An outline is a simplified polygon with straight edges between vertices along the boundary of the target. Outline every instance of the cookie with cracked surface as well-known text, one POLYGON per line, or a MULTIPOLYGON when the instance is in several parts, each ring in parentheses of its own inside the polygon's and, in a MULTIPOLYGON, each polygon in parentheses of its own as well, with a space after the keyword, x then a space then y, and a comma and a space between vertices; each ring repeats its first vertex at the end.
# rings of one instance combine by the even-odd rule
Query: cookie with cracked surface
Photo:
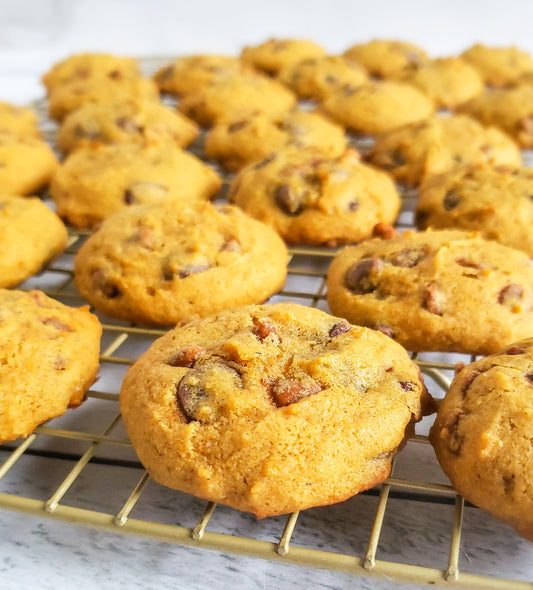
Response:
POLYGON ((411 64, 394 77, 399 81, 411 84, 420 90, 434 102, 437 106, 451 109, 483 92, 484 88, 483 79, 477 70, 467 62, 459 58, 448 57, 431 60, 422 64, 411 64))
POLYGON ((67 409, 77 407, 83 402, 87 390, 95 380, 99 364, 100 339, 102 330, 97 318, 88 311, 88 307, 72 308, 50 298, 40 291, 23 291, 0 289, 0 392, 0 443, 29 435, 40 424, 50 419, 64 414, 67 409))
POLYGON ((389 475, 392 459, 413 431, 414 423, 433 408, 418 369, 401 347, 378 332, 358 327, 318 310, 290 303, 238 308, 184 324, 157 340, 127 373, 119 397, 126 428, 141 462, 157 482, 187 493, 255 514, 259 518, 340 502, 383 481, 389 475))
POLYGON ((161 92, 180 96, 199 91, 213 81, 219 78, 229 78, 252 72, 253 68, 245 64, 239 59, 233 56, 225 55, 197 54, 182 57, 157 71, 153 78, 161 92))
POLYGON ((500 350, 503 345, 533 334, 533 273, 528 256, 517 250, 482 238, 476 234, 458 231, 441 230, 417 233, 410 230, 388 240, 371 240, 343 250, 334 259, 328 271, 327 286, 327 300, 332 311, 352 322, 382 330, 408 349, 414 351, 444 351, 474 354, 487 354, 500 350))
POLYGON ((434 176, 421 184, 415 215, 417 226, 422 229, 430 228, 439 229, 453 228, 480 232, 483 237, 523 251, 533 258, 533 236, 530 231, 533 224, 533 170, 525 168, 512 171, 485 166, 478 167, 461 167, 442 175, 434 176))
POLYGON ((515 46, 501 47, 488 46, 481 44, 476 44, 466 50, 461 54, 461 58, 468 62, 478 70, 483 78, 485 84, 495 87, 506 87, 512 85, 524 74, 533 73, 533 59, 531 55, 515 46))
POLYGON ((501 129, 507 133, 524 148, 533 148, 533 86, 526 84, 514 88, 506 89, 495 89, 484 93, 466 102, 458 107, 457 112, 465 113, 477 119, 484 125, 492 125, 501 129))
POLYGON ((39 138, 30 135, 18 136, 8 132, 0 132, 0 186, 3 194, 10 194, 27 195, 38 192, 49 184, 59 164, 54 152, 48 144, 39 138))
POLYGON ((373 147, 365 157, 373 164, 393 174, 397 181, 410 187, 416 186, 426 178, 445 173, 458 166, 487 164, 504 167, 513 170, 521 166, 521 153, 516 143, 505 133, 494 127, 484 127, 477 121, 465 115, 455 115, 448 117, 434 117, 378 136, 373 147))
POLYGON ((280 83, 263 75, 254 73, 226 78, 217 78, 202 88, 183 97, 178 104, 178 109, 204 127, 209 127, 220 121, 227 120, 235 120, 251 112, 259 112, 272 113, 285 112, 296 106, 296 96, 288 89, 280 83))
POLYGON ((0 100, 0 133, 9 133, 16 136, 26 137, 24 136, 40 137, 39 124, 39 120, 36 112, 29 108, 15 105, 0 100))
POLYGON ((389 81, 384 81, 358 86, 346 85, 330 93, 320 105, 320 109, 327 115, 356 134, 361 135, 373 135, 386 132, 427 118, 433 114, 435 110, 434 103, 421 92, 408 84, 389 81))
POLYGON ((183 203, 206 200, 214 196, 221 187, 221 179, 215 171, 196 157, 171 144, 157 144, 145 146, 120 144, 116 145, 97 145, 76 150, 62 163, 54 177, 50 189, 59 216, 75 227, 94 227, 119 209, 137 203, 158 203, 171 197, 181 199, 183 203))
POLYGON ((345 85, 358 86, 369 82, 369 77, 365 69, 359 64, 341 56, 320 56, 322 57, 310 58, 284 67, 280 70, 278 79, 296 93, 300 98, 322 100, 331 92, 345 85))
POLYGON ((169 326, 195 314, 203 316, 231 307, 252 303, 261 303, 282 287, 285 281, 288 255, 284 243, 272 229, 248 217, 238 209, 227 205, 216 207, 208 203, 189 208, 181 203, 167 201, 155 206, 137 206, 117 213, 106 221, 98 231, 90 237, 80 250, 75 261, 75 281, 81 293, 99 310, 109 315, 142 324, 169 326))
POLYGON ((370 236, 375 225, 380 222, 390 224, 396 219, 400 205, 400 198, 392 180, 388 175, 360 162, 357 152, 351 148, 338 158, 326 156, 314 150, 288 151, 270 155, 262 161, 242 169, 230 185, 228 198, 252 216, 273 226, 288 243, 297 244, 333 245, 357 242, 370 236))
POLYGON ((420 64, 425 63, 428 59, 426 52, 420 47, 414 44, 397 40, 373 40, 366 43, 353 45, 344 52, 344 56, 360 64, 374 77, 380 79, 386 79, 393 76, 411 64, 420 64))
POLYGON ((439 462, 455 488, 465 499, 513 527, 521 535, 533 542, 533 497, 532 493, 533 453, 531 442, 533 435, 533 339, 529 338, 515 343, 498 352, 467 365, 459 365, 449 390, 439 407, 437 418, 430 432, 430 439, 439 462))
POLYGON ((205 142, 205 152, 207 157, 215 159, 227 170, 237 170, 253 162, 260 161, 270 154, 289 147, 296 150, 312 147, 332 156, 339 156, 347 149, 347 138, 342 127, 317 113, 295 109, 290 111, 277 114, 255 113, 241 117, 233 121, 217 123, 207 134, 205 142))
POLYGON ((96 143, 110 144, 127 143, 149 144, 167 141, 181 147, 186 147, 198 136, 199 130, 196 124, 182 114, 154 101, 132 98, 104 102, 86 103, 68 115, 63 121, 58 131, 57 142, 59 149, 64 153, 96 143))
POLYGON ((324 48, 317 44, 307 39, 284 39, 272 38, 256 46, 248 46, 243 49, 240 56, 243 62, 248 64, 270 75, 277 75, 282 68, 298 63, 305 59, 320 57, 327 55, 324 48))
POLYGON ((59 218, 39 198, 24 198, 17 196, 0 195, 0 287, 12 287, 23 281, 39 270, 48 261, 62 253, 67 243, 67 230, 59 218))

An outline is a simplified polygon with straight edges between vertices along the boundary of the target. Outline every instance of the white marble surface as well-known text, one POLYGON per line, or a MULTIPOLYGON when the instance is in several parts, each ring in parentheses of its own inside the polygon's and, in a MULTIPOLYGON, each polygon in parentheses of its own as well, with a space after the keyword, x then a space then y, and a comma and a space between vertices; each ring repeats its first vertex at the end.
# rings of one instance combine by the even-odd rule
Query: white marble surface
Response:
MULTIPOLYGON (((457 52, 476 41, 498 44, 516 43, 533 52, 531 29, 533 2, 513 0, 505 2, 448 0, 445 4, 426 0, 386 1, 310 0, 306 3, 283 0, 260 2, 198 0, 194 2, 103 0, 0 0, 0 98, 23 104, 42 94, 38 76, 57 60, 75 51, 100 50, 137 55, 170 55, 204 51, 236 53, 243 45, 275 36, 310 37, 322 43, 331 52, 339 52, 352 43, 377 36, 406 38, 422 44, 434 55, 457 52)), ((387 580, 288 565, 120 535, 13 512, 0 511, 0 589, 111 589, 182 588, 203 590, 210 588, 364 589, 391 590, 412 587, 387 580)), ((452 506, 391 499, 377 558, 446 569, 452 506)), ((467 507, 460 565, 465 571, 533 581, 533 546, 477 509, 467 507)), ((361 495, 341 505, 311 510, 301 515, 293 538, 293 544, 363 556, 377 501, 373 495, 361 495)), ((139 469, 91 465, 64 499, 70 505, 112 512, 117 510, 139 477, 139 469)), ((0 491, 46 500, 68 471, 70 465, 63 460, 25 458, 0 483, 0 491)), ((193 527, 204 505, 192 498, 149 483, 133 516, 193 527)), ((208 529, 273 541, 278 541, 285 519, 269 519, 259 522, 247 515, 219 506, 208 529)), ((397 461, 397 475, 423 480, 445 481, 429 448, 411 443, 397 461)), ((58 426, 91 429, 114 413, 113 403, 93 399, 53 424, 58 426)), ((121 376, 121 368, 111 367, 98 384, 105 391, 121 376)), ((37 448, 63 450, 49 437, 40 437, 37 448)), ((116 449, 103 448, 98 454, 103 457, 117 455, 116 449)), ((71 444, 69 450, 85 447, 71 444)), ((0 451, 0 462, 8 455, 0 451)), ((131 458, 125 450, 120 457, 131 458)))

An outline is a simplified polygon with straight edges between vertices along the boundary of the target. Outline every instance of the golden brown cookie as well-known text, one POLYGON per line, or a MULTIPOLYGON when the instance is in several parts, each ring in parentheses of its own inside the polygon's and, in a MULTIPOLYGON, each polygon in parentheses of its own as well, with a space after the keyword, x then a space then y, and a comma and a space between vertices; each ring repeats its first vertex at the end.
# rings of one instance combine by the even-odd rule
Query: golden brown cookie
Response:
POLYGON ((279 73, 279 80, 291 89, 301 98, 320 100, 324 98, 332 91, 346 85, 357 86, 368 83, 369 79, 365 69, 360 65, 342 56, 321 56, 319 57, 311 58, 283 67, 279 73))
POLYGON ((262 75, 256 73, 244 75, 219 78, 195 92, 191 92, 181 99, 178 105, 178 109, 204 127, 209 127, 222 120, 234 120, 250 112, 258 112, 273 113, 284 112, 294 107, 296 103, 296 96, 281 84, 262 75))
POLYGON ((38 116, 36 112, 29 108, 17 106, 6 102, 0 101, 0 133, 9 133, 16 136, 26 137, 27 136, 40 137, 38 116))
POLYGON ((397 80, 411 84, 420 90, 438 106, 451 109, 483 92, 484 88, 483 80, 479 72, 470 64, 460 58, 453 58, 449 57, 435 59, 419 64, 411 64, 395 76, 397 80))
POLYGON ((12 287, 26 279, 39 270, 46 262, 60 254, 67 245, 67 230, 59 218, 43 203, 37 198, 24 198, 16 196, 0 195, 0 287, 12 287))
POLYGON ((77 407, 83 402, 86 391, 95 380, 98 369, 101 327, 96 317, 89 312, 87 307, 77 309, 68 307, 48 297, 40 291, 23 291, 0 289, 0 381, 0 443, 29 435, 35 427, 50 419, 63 414, 69 408, 77 407))
POLYGON ((390 78, 411 64, 422 64, 428 60, 426 52, 421 48, 411 43, 395 40, 374 40, 366 43, 354 45, 344 52, 344 56, 362 65, 370 74, 376 78, 390 78))
POLYGON ((51 195, 56 205, 58 215, 75 227, 94 227, 114 212, 126 206, 138 203, 157 203, 171 197, 180 199, 183 203, 201 201, 213 197, 220 189, 221 179, 213 169, 194 156, 171 144, 157 144, 144 146, 120 144, 116 145, 99 145, 80 149, 72 153, 58 169, 50 188, 51 195))
POLYGON ((474 119, 464 115, 455 115, 448 117, 433 117, 378 136, 373 147, 367 155, 368 160, 373 164, 392 173, 398 181, 410 187, 417 186, 424 178, 449 171, 458 165, 467 164, 488 164, 516 169, 521 165, 521 155, 517 144, 505 133, 494 127, 484 127, 474 119))
POLYGON ((500 350, 506 344, 533 334, 533 271, 528 257, 524 253, 466 232, 442 230, 418 233, 408 231, 389 240, 371 240, 343 250, 334 259, 329 269, 327 299, 332 312, 352 322, 382 330, 411 351, 443 351, 485 354, 500 350))
POLYGON ((465 499, 515 528, 521 535, 533 542, 533 500, 531 475, 533 471, 533 449, 531 443, 533 436, 533 339, 529 338, 511 345, 501 351, 467 365, 456 366, 457 373, 445 398, 440 405, 437 418, 430 432, 430 439, 440 464, 455 488, 465 499))
POLYGON ((533 170, 526 168, 512 171, 485 166, 477 167, 459 167, 450 172, 430 178, 420 186, 418 203, 416 209, 416 224, 423 229, 430 228, 437 229, 454 228, 480 232, 483 237, 523 251, 533 258, 533 235, 531 231, 533 224, 533 170))
POLYGON ((412 435, 414 423, 431 409, 431 402, 416 366, 400 346, 378 332, 358 327, 318 310, 290 303, 266 306, 248 306, 188 322, 162 337, 128 370, 120 394, 121 411, 128 434, 143 465, 157 482, 193 495, 250 512, 261 518, 339 502, 384 480, 389 474, 392 460, 406 438, 412 435))
POLYGON ((334 158, 309 149, 297 152, 289 151, 272 154, 259 163, 250 165, 239 172, 229 188, 229 199, 252 216, 273 226, 288 243, 297 244, 335 245, 356 242, 371 236, 374 226, 379 222, 390 224, 396 219, 400 205, 400 198, 392 180, 387 174, 361 163, 357 153, 352 149, 347 150, 342 156, 334 158))
POLYGON ((478 43, 469 48, 462 53, 461 57, 472 65, 479 71, 487 85, 497 87, 503 87, 512 85, 522 75, 528 73, 533 73, 533 60, 531 55, 515 46, 503 47, 495 47, 487 46, 478 43))
POLYGON ((22 136, 17 136, 7 132, 0 132, 0 190, 5 194, 13 194, 26 195, 38 192, 47 186, 58 166, 58 161, 51 147, 41 139, 30 135, 22 136))
POLYGON ((282 68, 298 63, 305 59, 320 57, 325 56, 326 52, 321 46, 307 39, 284 39, 272 38, 256 46, 248 46, 243 49, 241 53, 241 58, 243 62, 252 66, 271 75, 277 75, 282 68))
POLYGON ((286 148, 298 150, 311 147, 331 156, 340 156, 347 148, 347 139, 343 128, 319 114, 296 109, 278 114, 255 113, 243 116, 233 121, 217 123, 207 134, 205 142, 205 152, 208 158, 216 159, 227 170, 237 170, 248 164, 261 160, 270 154, 286 148))
POLYGON ((285 281, 288 255, 284 243, 272 229, 248 217, 236 208, 227 205, 215 207, 209 203, 190 208, 179 202, 170 200, 154 206, 136 206, 115 214, 82 246, 75 260, 75 282, 81 293, 99 310, 109 315, 142 324, 170 326, 192 315, 204 316, 233 306, 262 302, 282 287, 285 281))
POLYGON ((434 113, 435 109, 433 102, 418 90, 407 84, 387 81, 358 86, 347 85, 330 93, 321 104, 321 110, 337 122, 359 135, 372 135, 387 132, 405 125, 426 119, 434 113))
POLYGON ((180 147, 187 147, 199 134, 198 126, 182 114, 154 101, 134 98, 116 100, 83 104, 64 119, 58 131, 57 142, 59 149, 64 153, 96 143, 110 144, 127 143, 149 144, 168 141, 180 147))

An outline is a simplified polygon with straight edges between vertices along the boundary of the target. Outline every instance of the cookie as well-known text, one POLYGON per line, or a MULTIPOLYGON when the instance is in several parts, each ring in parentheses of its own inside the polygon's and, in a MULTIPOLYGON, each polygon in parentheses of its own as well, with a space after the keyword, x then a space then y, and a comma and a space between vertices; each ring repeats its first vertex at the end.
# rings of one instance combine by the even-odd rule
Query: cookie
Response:
POLYGON ((75 262, 75 282, 81 293, 99 310, 109 315, 142 324, 171 326, 191 315, 205 316, 223 309, 250 303, 261 303, 282 287, 285 281, 288 256, 285 245, 272 229, 248 217, 236 208, 227 205, 215 207, 209 203, 193 207, 170 201, 154 206, 136 206, 116 214, 105 222, 102 226, 81 248, 75 262))
POLYGON ((100 102, 109 102, 134 98, 155 101, 159 101, 159 93, 156 85, 152 80, 139 77, 123 77, 96 76, 85 79, 76 79, 55 88, 50 92, 48 99, 48 113, 51 118, 61 122, 68 114, 86 103, 100 102))
POLYGON ((242 61, 270 75, 276 75, 284 67, 295 64, 303 60, 313 58, 325 56, 326 52, 321 46, 307 39, 281 39, 273 38, 256 46, 248 46, 243 49, 240 56, 242 61))
POLYGON ((467 62, 459 58, 448 58, 434 59, 421 64, 410 64, 396 76, 397 80, 411 84, 420 90, 434 102, 437 106, 451 109, 483 92, 484 88, 483 80, 479 72, 467 62))
POLYGON ((31 136, 36 137, 40 136, 38 116, 36 112, 29 108, 17 106, 6 102, 0 101, 0 133, 9 133, 16 136, 21 137, 31 136))
POLYGON ((377 136, 373 147, 366 156, 371 163, 392 173, 396 180, 410 187, 417 186, 424 178, 447 172, 461 164, 488 164, 516 169, 521 165, 521 155, 518 146, 508 135, 494 127, 484 127, 474 119, 464 115, 456 115, 448 117, 433 117, 420 122, 377 136))
POLYGON ((533 87, 528 84, 509 89, 498 89, 486 92, 466 102, 458 108, 458 112, 462 112, 474 117, 486 125, 493 125, 500 128, 511 136, 524 148, 533 148, 533 87))
POLYGON ((405 125, 426 119, 435 112, 434 103, 411 85, 388 81, 358 86, 347 85, 330 93, 321 104, 321 110, 327 115, 356 134, 361 135, 372 135, 387 132, 405 125))
POLYGON ((388 175, 361 163, 357 153, 352 149, 347 150, 342 156, 334 158, 309 149, 297 152, 291 151, 270 155, 262 161, 241 170, 230 186, 228 198, 252 216, 274 227, 288 243, 297 244, 336 245, 357 242, 370 236, 376 223, 393 223, 399 211, 400 199, 394 184, 388 175))
POLYGON ((0 287, 11 287, 16 285, 40 270, 45 263, 60 254, 67 245, 67 230, 59 218, 43 203, 37 198, 24 198, 16 196, 0 195, 0 287))
POLYGON ((65 153, 96 143, 110 144, 125 143, 134 143, 147 144, 167 141, 186 148, 199 134, 198 126, 184 115, 156 102, 143 99, 130 98, 103 102, 87 103, 82 105, 65 118, 57 134, 57 143, 60 150, 65 153))
POLYGON ((476 354, 488 354, 499 350, 506 344, 533 334, 533 271, 528 257, 524 253, 466 232, 442 230, 418 233, 410 231, 388 240, 375 239, 343 250, 334 259, 328 271, 327 286, 327 300, 332 312, 352 322, 382 330, 408 349, 414 351, 443 351, 476 354))
POLYGON ((523 536, 533 542, 533 500, 532 493, 533 453, 532 449, 533 427, 531 417, 533 413, 533 339, 529 338, 514 344, 499 352, 467 365, 456 367, 457 373, 446 396, 441 402, 436 420, 430 432, 430 439, 440 464, 455 488, 465 499, 513 527, 523 536))
POLYGON ((157 482, 193 495, 255 514, 259 518, 340 502, 387 479, 392 459, 413 431, 413 426, 432 405, 416 366, 401 347, 378 332, 358 327, 318 310, 289 303, 235 309, 185 323, 161 337, 128 371, 119 396, 124 424, 141 462, 157 482))
POLYGON ((199 91, 207 85, 219 78, 229 78, 253 72, 252 68, 243 63, 240 59, 227 55, 198 54, 185 56, 158 70, 154 76, 154 80, 162 92, 180 96, 199 91))
POLYGON ((216 159, 226 170, 237 170, 248 164, 261 160, 270 154, 286 148, 292 148, 296 150, 312 147, 332 156, 340 156, 347 147, 347 138, 342 128, 319 114, 296 109, 278 114, 253 113, 229 122, 218 123, 207 134, 205 142, 205 152, 208 158, 216 159))
POLYGON ((94 227, 114 212, 126 206, 138 203, 158 203, 170 197, 178 198, 184 203, 204 200, 213 197, 221 187, 221 179, 213 169, 194 156, 170 144, 158 144, 143 146, 120 144, 116 145, 98 145, 73 152, 58 169, 50 188, 50 193, 55 203, 58 215, 72 225, 78 227, 94 227))
POLYGON ((209 127, 222 120, 235 120, 251 112, 258 112, 273 113, 284 112, 294 107, 296 103, 296 96, 281 84, 260 74, 243 75, 216 79, 196 92, 192 92, 181 99, 178 105, 178 109, 204 127, 209 127))
POLYGON ((533 258, 533 236, 531 230, 533 223, 533 170, 526 168, 512 171, 484 166, 477 167, 461 167, 445 174, 432 177, 420 186, 415 218, 418 227, 438 229, 453 228, 477 231, 484 237, 525 252, 533 258))
POLYGON ((344 56, 349 59, 361 64, 374 78, 383 79, 389 78, 402 70, 411 64, 420 64, 425 63, 428 59, 426 52, 421 48, 411 43, 395 40, 373 40, 366 43, 354 45, 344 52, 344 56))
POLYGON ((530 54, 514 46, 504 47, 492 47, 481 44, 476 44, 461 53, 461 57, 475 67, 480 73, 484 80, 485 84, 496 87, 504 87, 512 85, 520 76, 526 73, 533 73, 533 60, 530 54))
POLYGON ((7 132, 0 132, 0 189, 3 194, 11 194, 26 195, 38 192, 47 186, 58 166, 58 161, 51 147, 41 139, 30 135, 22 136, 17 136, 7 132))
POLYGON ((87 307, 77 309, 66 306, 48 297, 40 291, 23 291, 0 289, 0 339, 2 343, 0 350, 0 443, 27 436, 40 424, 52 418, 62 415, 69 408, 77 407, 83 402, 86 391, 95 380, 98 369, 101 327, 96 317, 89 312, 87 307))
POLYGON ((345 85, 358 86, 369 82, 368 74, 362 66, 341 56, 322 56, 318 57, 305 59, 295 64, 291 64, 282 68, 279 73, 278 79, 287 86, 301 98, 308 99, 322 100, 332 91, 345 85))
POLYGON ((83 53, 72 55, 53 65, 51 69, 43 75, 42 81, 48 92, 66 84, 97 78, 108 78, 112 80, 120 78, 135 78, 140 76, 139 64, 134 58, 122 57, 104 53, 83 53))

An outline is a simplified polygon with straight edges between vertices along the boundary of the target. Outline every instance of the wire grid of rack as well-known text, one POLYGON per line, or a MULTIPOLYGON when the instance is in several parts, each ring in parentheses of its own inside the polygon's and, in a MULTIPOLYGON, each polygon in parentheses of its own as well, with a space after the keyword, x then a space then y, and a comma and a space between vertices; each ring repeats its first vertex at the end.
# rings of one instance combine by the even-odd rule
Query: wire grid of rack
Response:
MULTIPOLYGON (((103 326, 100 379, 89 392, 87 402, 78 409, 39 427, 26 440, 0 445, 0 457, 6 457, 0 468, 0 507, 41 517, 48 517, 114 532, 148 537, 155 540, 221 551, 288 563, 393 579, 406 582, 479 588, 522 589, 533 588, 531 581, 486 575, 485 571, 462 571, 460 563, 465 503, 454 491, 441 472, 435 477, 421 473, 403 475, 397 465, 405 456, 417 461, 418 449, 430 449, 426 434, 417 434, 397 457, 390 477, 380 486, 359 495, 373 497, 376 502, 374 514, 365 530, 356 528, 352 531, 363 551, 351 551, 349 546, 326 551, 320 544, 308 546, 294 540, 303 517, 299 513, 277 518, 279 532, 266 537, 258 530, 259 522, 254 519, 244 527, 244 534, 235 534, 242 513, 156 486, 149 495, 168 493, 192 510, 190 515, 180 518, 188 524, 177 524, 166 514, 154 519, 142 507, 151 479, 135 456, 123 427, 118 406, 118 393, 122 376, 129 366, 164 330, 142 328, 100 316, 103 326), (431 565, 379 559, 383 529, 392 513, 402 509, 405 502, 427 507, 450 506, 450 512, 445 523, 444 560, 440 567, 431 559, 431 565), (54 460, 62 464, 62 476, 41 495, 32 492, 29 497, 3 491, 2 483, 23 466, 24 459, 29 457, 34 461, 54 460), (121 502, 114 501, 112 509, 100 510, 77 501, 77 486, 87 475, 93 465, 101 465, 116 472, 124 472, 124 485, 113 493, 121 502), (236 524, 224 530, 212 524, 221 510, 236 524), (88 410, 95 404, 97 419, 88 410)), ((291 248, 287 284, 271 301, 290 300, 327 310, 325 295, 325 272, 335 252, 332 248, 291 248)), ((73 285, 72 259, 89 233, 71 230, 68 247, 63 256, 23 285, 25 289, 38 288, 67 304, 76 305, 84 303, 73 285)), ((462 355, 422 355, 412 355, 424 374, 431 393, 439 399, 448 387, 456 360, 473 360, 462 355)), ((413 193, 404 193, 404 205, 399 225, 411 226, 414 197, 413 193)), ((328 513, 329 508, 307 510, 303 515, 319 510, 319 518, 313 523, 318 527, 329 527, 328 513)), ((159 65, 172 60, 162 59, 144 61, 145 69, 152 71, 159 65)), ((54 129, 47 123, 43 126, 47 137, 52 138, 54 129)), ((35 104, 43 115, 43 102, 35 104)))

